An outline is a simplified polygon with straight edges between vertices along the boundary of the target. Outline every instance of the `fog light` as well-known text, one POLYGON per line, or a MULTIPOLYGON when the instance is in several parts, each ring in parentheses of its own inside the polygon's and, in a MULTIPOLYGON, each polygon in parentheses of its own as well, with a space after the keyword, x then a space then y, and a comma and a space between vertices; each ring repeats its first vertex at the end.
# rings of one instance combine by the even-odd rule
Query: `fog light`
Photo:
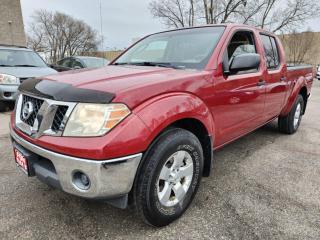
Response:
POLYGON ((90 183, 90 181, 87 175, 83 174, 81 174, 81 181, 84 186, 88 186, 90 183))
POLYGON ((4 92, 4 96, 8 98, 12 96, 14 94, 10 92, 4 92))
POLYGON ((90 187, 90 179, 85 173, 78 171, 73 174, 73 180, 72 180, 74 185, 78 188, 82 190, 88 190, 90 187))

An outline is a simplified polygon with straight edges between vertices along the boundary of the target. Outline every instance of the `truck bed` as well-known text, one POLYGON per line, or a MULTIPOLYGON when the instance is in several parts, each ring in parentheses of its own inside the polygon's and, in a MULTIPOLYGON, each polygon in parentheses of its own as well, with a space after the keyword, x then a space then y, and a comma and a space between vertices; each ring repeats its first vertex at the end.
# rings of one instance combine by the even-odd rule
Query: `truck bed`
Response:
POLYGON ((314 69, 312 65, 298 65, 294 66, 290 65, 287 65, 287 77, 289 80, 294 82, 295 81, 299 79, 297 78, 304 77, 307 81, 308 94, 310 92, 313 81, 313 79, 315 76, 315 74, 314 69))

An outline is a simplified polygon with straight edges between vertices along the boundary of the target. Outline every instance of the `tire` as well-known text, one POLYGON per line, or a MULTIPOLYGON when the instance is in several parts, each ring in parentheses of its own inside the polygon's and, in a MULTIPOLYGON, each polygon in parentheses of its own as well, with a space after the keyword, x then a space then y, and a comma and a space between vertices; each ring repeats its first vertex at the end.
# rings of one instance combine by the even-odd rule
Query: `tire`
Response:
POLYGON ((290 111, 287 116, 279 117, 278 122, 278 124, 280 132, 287 134, 291 134, 295 133, 298 129, 300 125, 302 117, 305 104, 303 97, 299 94, 296 99, 295 103, 290 111))
POLYGON ((138 213, 147 224, 158 227, 164 226, 169 224, 181 216, 186 210, 192 201, 198 189, 201 180, 203 169, 203 151, 200 142, 196 136, 190 132, 182 129, 175 128, 169 130, 160 136, 151 146, 147 152, 143 160, 143 164, 139 171, 134 190, 134 194, 136 209, 138 213))
POLYGON ((5 112, 7 109, 7 105, 4 103, 6 102, 0 101, 0 112, 5 112))

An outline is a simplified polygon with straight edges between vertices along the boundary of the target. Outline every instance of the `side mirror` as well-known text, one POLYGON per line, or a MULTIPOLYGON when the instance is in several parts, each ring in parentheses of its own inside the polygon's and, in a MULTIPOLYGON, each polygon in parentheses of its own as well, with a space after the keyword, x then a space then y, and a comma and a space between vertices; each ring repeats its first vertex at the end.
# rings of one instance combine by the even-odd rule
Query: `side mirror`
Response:
POLYGON ((258 69, 261 59, 259 54, 253 53, 248 53, 244 54, 241 54, 234 57, 231 61, 230 65, 229 70, 232 74, 232 72, 246 71, 251 70, 258 69))

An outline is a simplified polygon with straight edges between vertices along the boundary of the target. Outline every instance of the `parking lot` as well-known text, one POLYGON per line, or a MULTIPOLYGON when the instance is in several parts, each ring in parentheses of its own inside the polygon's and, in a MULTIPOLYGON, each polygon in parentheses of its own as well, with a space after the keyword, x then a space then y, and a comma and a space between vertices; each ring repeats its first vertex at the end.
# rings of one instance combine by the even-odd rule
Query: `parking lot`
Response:
POLYGON ((133 211, 116 209, 106 204, 83 200, 66 194, 45 185, 34 178, 28 178, 15 167, 8 131, 9 112, 0 115, 0 239, 188 239, 320 239, 320 84, 317 80, 314 85, 311 99, 299 130, 295 135, 289 136, 278 133, 276 122, 270 124, 216 152, 213 174, 208 178, 204 178, 199 191, 192 205, 187 211, 183 217, 169 226, 159 229, 150 227, 138 220, 133 211))

